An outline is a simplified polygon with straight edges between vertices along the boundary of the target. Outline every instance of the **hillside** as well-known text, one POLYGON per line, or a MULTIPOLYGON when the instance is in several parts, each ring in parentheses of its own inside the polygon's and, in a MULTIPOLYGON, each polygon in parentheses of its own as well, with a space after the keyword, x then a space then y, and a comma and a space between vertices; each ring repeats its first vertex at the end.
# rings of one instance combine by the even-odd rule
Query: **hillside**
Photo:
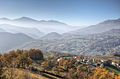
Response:
POLYGON ((45 35, 42 37, 41 38, 41 39, 48 40, 58 39, 62 37, 62 35, 58 33, 54 32, 50 32, 52 33, 49 33, 45 35))
POLYGON ((120 38, 119 34, 120 30, 118 29, 114 29, 106 32, 96 34, 81 36, 77 35, 73 37, 67 37, 69 36, 65 37, 66 36, 62 37, 61 38, 61 39, 46 40, 44 39, 45 40, 40 40, 25 44, 21 46, 21 49, 37 48, 44 50, 51 51, 51 50, 54 51, 59 51, 69 53, 78 54, 93 55, 101 55, 110 54, 112 49, 117 48, 115 47, 120 46, 120 38))
POLYGON ((7 24, 1 24, 0 27, 2 29, 6 31, 6 32, 13 33, 23 33, 33 38, 37 39, 44 35, 45 34, 39 31, 39 30, 35 28, 23 27, 13 25, 7 24))
MULTIPOLYGON (((88 28, 92 28, 89 30, 93 31, 92 32, 86 31, 87 32, 89 32, 89 34, 85 34, 81 35, 82 34, 77 32, 79 31, 72 32, 74 33, 69 32, 62 34, 61 34, 54 32, 49 33, 40 38, 40 39, 29 42, 25 43, 27 42, 20 44, 19 46, 12 48, 15 49, 24 49, 37 48, 41 49, 45 51, 55 51, 69 53, 75 54, 80 55, 78 54, 91 55, 104 55, 117 52, 119 51, 118 49, 120 45, 120 31, 119 27, 120 29, 119 23, 120 23, 119 19, 115 20, 109 20, 105 21, 93 26, 89 26, 88 28), (93 32, 95 32, 95 31, 92 30, 94 29, 95 30, 98 32, 94 33, 92 33, 93 32), (111 51, 114 50, 116 49, 116 51, 114 52, 111 51), (102 29, 104 30, 100 30, 100 29, 102 29), (104 29, 103 28, 104 26, 104 29), (98 30, 100 31, 98 31, 97 30, 98 30), (75 34, 76 33, 78 34, 75 34)), ((82 30, 84 31, 85 30, 81 29, 82 30)), ((79 32, 81 32, 80 30, 79 32)), ((12 39, 11 41, 13 41, 12 39)))
POLYGON ((92 34, 105 32, 113 29, 120 29, 120 19, 117 19, 113 20, 107 20, 103 22, 99 23, 95 25, 92 25, 82 29, 77 30, 70 32, 66 33, 69 34, 74 34, 79 35, 92 34))
POLYGON ((32 41, 34 39, 24 34, 20 33, 15 34, 6 32, 0 32, 0 52, 4 52, 10 49, 23 44, 26 42, 32 41))

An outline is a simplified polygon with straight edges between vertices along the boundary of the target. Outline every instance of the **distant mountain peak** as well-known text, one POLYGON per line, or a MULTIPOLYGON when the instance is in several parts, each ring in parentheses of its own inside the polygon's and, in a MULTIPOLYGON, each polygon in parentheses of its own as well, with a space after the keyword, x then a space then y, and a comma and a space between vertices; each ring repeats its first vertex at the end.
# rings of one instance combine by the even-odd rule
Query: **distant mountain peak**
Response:
POLYGON ((53 32, 49 33, 42 37, 42 39, 57 39, 61 37, 62 35, 56 32, 53 32))
POLYGON ((53 20, 49 20, 47 21, 54 22, 59 22, 61 21, 53 20))
POLYGON ((52 32, 50 33, 49 33, 46 35, 44 36, 54 37, 58 37, 62 35, 56 32, 52 32))
POLYGON ((59 23, 65 25, 66 25, 68 24, 55 20, 48 20, 48 22, 59 23))
POLYGON ((29 17, 24 17, 24 16, 18 19, 33 19, 29 17))
POLYGON ((11 20, 5 17, 3 17, 1 18, 0 19, 1 20, 11 20))
POLYGON ((53 32, 46 34, 49 35, 47 34, 51 35, 60 35, 60 34, 56 32, 53 32))
POLYGON ((41 20, 38 22, 43 22, 47 23, 45 22, 49 23, 47 22, 51 23, 55 23, 64 25, 68 25, 67 24, 56 20, 41 20))
POLYGON ((20 21, 38 21, 29 17, 21 17, 17 19, 13 19, 15 20, 20 21))

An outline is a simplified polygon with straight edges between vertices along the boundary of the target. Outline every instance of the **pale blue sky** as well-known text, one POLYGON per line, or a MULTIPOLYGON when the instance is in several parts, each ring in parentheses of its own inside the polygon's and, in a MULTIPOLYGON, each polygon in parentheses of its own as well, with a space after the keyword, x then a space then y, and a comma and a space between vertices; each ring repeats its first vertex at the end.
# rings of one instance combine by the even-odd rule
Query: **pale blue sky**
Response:
POLYGON ((102 21, 109 19, 115 19, 120 18, 120 0, 0 0, 0 17, 7 17, 13 19, 11 18, 15 18, 24 17, 22 16, 30 17, 34 19, 41 20, 56 20, 67 23, 67 24, 74 25, 80 25, 78 26, 84 25, 88 25, 95 24, 102 21))

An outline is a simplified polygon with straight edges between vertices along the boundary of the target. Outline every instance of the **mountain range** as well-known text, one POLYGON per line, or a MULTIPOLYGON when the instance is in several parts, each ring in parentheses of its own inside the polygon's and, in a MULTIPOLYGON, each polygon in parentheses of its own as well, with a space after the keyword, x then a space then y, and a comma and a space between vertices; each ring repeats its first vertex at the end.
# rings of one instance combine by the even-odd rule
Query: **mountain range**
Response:
POLYGON ((37 20, 27 17, 20 17, 22 18, 12 19, 4 18, 0 18, 0 24, 7 24, 16 26, 25 27, 29 27, 30 29, 30 27, 38 29, 39 31, 46 34, 46 33, 55 32, 59 33, 63 33, 74 30, 78 27, 76 27, 76 28, 65 23, 54 20, 47 20, 49 21, 43 20, 37 20))
POLYGON ((85 28, 76 30, 71 32, 68 32, 68 34, 70 34, 74 35, 72 34, 77 35, 82 35, 91 34, 100 33, 108 31, 112 29, 120 29, 120 19, 117 19, 113 20, 107 20, 103 22, 99 23, 95 25, 91 25, 85 28))
POLYGON ((1 23, 0 28, 7 32, 12 33, 23 33, 33 38, 37 39, 44 35, 45 34, 39 31, 39 30, 35 28, 23 27, 13 25, 7 24, 2 24, 1 23))
POLYGON ((20 47, 18 48, 20 49, 24 49, 37 48, 48 51, 60 51, 66 53, 70 53, 80 55, 82 54, 87 55, 104 55, 118 52, 118 50, 114 50, 114 51, 113 53, 113 49, 120 47, 120 34, 119 35, 118 31, 120 32, 120 29, 115 29, 113 30, 112 30, 105 32, 97 34, 93 34, 84 36, 81 36, 77 35, 73 37, 68 37, 70 38, 66 37, 66 38, 61 37, 57 39, 47 40, 43 39, 45 40, 42 39, 32 42, 25 44, 24 44, 20 47))
MULTIPOLYGON (((67 30, 65 28, 62 28, 64 24, 65 26, 69 26, 66 24, 65 23, 60 23, 58 21, 44 21, 44 20, 38 21, 39 20, 29 19, 29 18, 23 17, 24 18, 14 19, 14 20, 10 20, 11 21, 17 23, 29 24, 29 22, 32 22, 30 24, 32 23, 34 25, 34 24, 37 25, 38 24, 38 25, 40 24, 43 23, 43 25, 47 23, 48 25, 52 25, 53 24, 53 25, 56 25, 57 24, 57 25, 59 24, 60 25, 62 29, 66 30, 67 32, 64 31, 62 34, 61 33, 51 30, 52 32, 49 33, 49 32, 46 34, 46 33, 42 33, 43 31, 42 29, 41 30, 39 28, 36 28, 36 27, 39 27, 37 26, 34 28, 39 29, 38 32, 36 32, 37 30, 36 30, 33 32, 33 30, 32 30, 33 28, 31 30, 27 30, 27 28, 31 28, 31 27, 25 27, 24 28, 20 26, 17 26, 14 24, 14 26, 13 26, 13 24, 10 26, 10 24, 8 25, 7 24, 2 24, 0 26, 1 27, 1 30, 3 29, 4 30, 11 33, 14 33, 13 35, 16 35, 16 33, 19 33, 20 32, 20 33, 24 33, 26 36, 28 38, 27 41, 25 41, 25 42, 19 45, 18 43, 16 46, 14 45, 14 47, 12 47, 12 49, 30 49, 30 48, 38 48, 42 50, 45 50, 45 51, 58 51, 58 52, 64 52, 64 53, 72 53, 72 54, 77 54, 77 55, 84 54, 84 55, 106 55, 106 54, 111 54, 111 53, 119 53, 120 51, 119 48, 120 48, 120 19, 115 19, 115 20, 107 20, 100 23, 99 23, 95 25, 91 25, 91 26, 86 27, 82 29, 77 29, 77 30, 72 31, 71 30, 69 31, 69 29, 67 30), (37 36, 34 37, 29 35, 29 33, 32 33, 33 34, 35 33, 35 35, 38 34, 38 36, 37 37, 40 36, 39 38, 36 39, 35 37, 37 36), (11 30, 11 27, 13 27, 14 28, 14 26, 17 27, 17 28, 16 28, 14 30, 13 29, 11 30), (10 29, 7 30, 7 29, 5 29, 5 27, 7 28, 7 27, 10 27, 10 29), (24 31, 20 30, 21 28, 24 29, 24 31), (19 27, 19 29, 17 30, 16 29, 19 27), (20 30, 19 32, 17 31, 20 30), (42 31, 41 33, 40 31, 42 31), (114 52, 113 52, 114 49, 114 52)), ((9 20, 9 19, 5 18, 4 19, 2 18, 2 20, 9 20)), ((16 39, 18 41, 15 41, 13 43, 19 42, 19 40, 16 39)), ((56 26, 55 28, 59 29, 59 26, 56 26)), ((6 37, 2 37, 0 36, 0 38, 4 38, 5 39, 6 37)), ((3 44, 2 46, 4 45, 5 42, 3 43, 1 42, 0 45, 1 43, 3 44)), ((25 39, 21 36, 21 38, 25 39)), ((3 48, 1 47, 0 48, 2 48, 1 51, 4 47, 3 48)), ((11 48, 8 47, 10 50, 11 48)), ((8 37, 11 37, 11 36, 8 36, 8 37)), ((9 46, 10 44, 7 44, 9 46)), ((2 32, 0 32, 1 34, 2 32)), ((3 33, 2 35, 4 35, 3 33)), ((16 36, 15 38, 17 38, 16 36)), ((51 26, 54 27, 54 26, 51 26)), ((48 29, 50 30, 49 28, 48 29)), ((9 38, 12 39, 12 38, 9 38)))

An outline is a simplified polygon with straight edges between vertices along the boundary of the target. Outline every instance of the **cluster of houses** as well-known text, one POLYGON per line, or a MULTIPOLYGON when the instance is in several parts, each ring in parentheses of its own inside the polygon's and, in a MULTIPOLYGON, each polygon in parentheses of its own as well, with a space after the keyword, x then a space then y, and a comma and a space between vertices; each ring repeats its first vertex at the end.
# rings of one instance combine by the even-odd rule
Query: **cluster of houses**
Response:
POLYGON ((93 67, 108 67, 106 66, 110 67, 114 67, 116 69, 120 70, 120 62, 116 62, 111 60, 107 60, 106 58, 106 60, 102 59, 98 59, 93 57, 85 56, 62 56, 58 58, 57 61, 58 62, 62 59, 72 59, 77 61, 75 62, 79 62, 85 64, 91 65, 93 67))

